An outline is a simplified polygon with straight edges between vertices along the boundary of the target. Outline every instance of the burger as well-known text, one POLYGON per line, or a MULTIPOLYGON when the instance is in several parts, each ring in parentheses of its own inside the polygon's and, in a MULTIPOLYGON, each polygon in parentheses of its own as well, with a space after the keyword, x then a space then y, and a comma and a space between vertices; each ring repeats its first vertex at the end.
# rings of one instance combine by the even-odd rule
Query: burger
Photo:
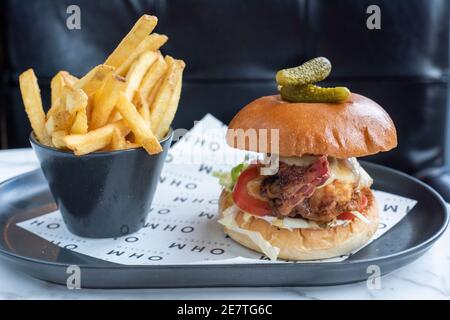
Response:
MULTIPOLYGON (((260 162, 238 164, 228 173, 221 174, 221 183, 224 187, 220 196, 219 206, 220 220, 226 234, 241 245, 264 254, 273 260, 280 258, 286 260, 312 260, 329 258, 347 254, 367 243, 377 230, 379 218, 376 200, 371 189, 373 180, 358 162, 356 158, 390 150, 397 145, 396 130, 392 120, 383 108, 371 99, 355 93, 349 93, 343 99, 333 100, 317 97, 304 101, 294 101, 280 95, 264 96, 250 103, 235 115, 228 127, 227 142, 231 147, 254 152, 273 155, 273 147, 259 143, 239 143, 235 132, 278 132, 277 154, 278 168, 273 174, 262 174, 261 170, 265 165, 260 162)), ((258 140, 263 138, 259 135, 255 135, 258 140)))

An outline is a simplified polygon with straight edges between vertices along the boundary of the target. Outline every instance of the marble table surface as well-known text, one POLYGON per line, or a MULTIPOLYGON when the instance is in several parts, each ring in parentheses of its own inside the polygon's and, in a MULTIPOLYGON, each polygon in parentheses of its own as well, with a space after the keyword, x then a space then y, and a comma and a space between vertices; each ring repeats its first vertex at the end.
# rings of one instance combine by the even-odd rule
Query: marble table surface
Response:
MULTIPOLYGON (((127 290, 94 290, 90 289, 70 290, 63 286, 48 283, 34 279, 11 268, 0 261, 0 299, 266 299, 270 300, 281 299, 409 299, 413 298, 422 299, 450 299, 450 227, 429 252, 411 264, 381 278, 381 284, 380 289, 368 289, 365 282, 348 285, 322 287, 228 288, 151 289, 127 290)), ((16 149, 12 150, 0 151, 0 181, 34 169, 38 167, 37 161, 31 149, 16 149)))

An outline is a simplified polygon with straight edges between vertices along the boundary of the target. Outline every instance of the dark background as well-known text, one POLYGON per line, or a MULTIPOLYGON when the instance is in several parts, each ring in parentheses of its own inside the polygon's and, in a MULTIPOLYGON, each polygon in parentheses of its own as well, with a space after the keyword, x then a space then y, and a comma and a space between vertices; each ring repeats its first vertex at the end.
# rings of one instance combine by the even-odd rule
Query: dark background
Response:
POLYGON ((274 75, 279 68, 296 65, 315 56, 326 56, 332 61, 334 68, 326 85, 346 85, 353 91, 366 95, 378 102, 389 112, 397 127, 400 146, 393 151, 369 157, 374 161, 420 176, 440 189, 440 184, 448 185, 446 176, 447 158, 449 39, 450 4, 447 0, 189 0, 1 0, 1 37, 0 64, 2 79, 0 113, 1 146, 5 148, 28 147, 29 125, 24 112, 18 85, 18 74, 32 66, 39 78, 45 104, 49 106, 49 83, 52 76, 61 69, 80 76, 97 64, 101 64, 141 15, 146 13, 158 16, 159 20, 156 32, 167 34, 169 39, 162 52, 186 60, 187 66, 181 104, 173 127, 191 128, 195 120, 199 120, 208 112, 227 123, 242 106, 255 98, 276 93, 274 75), (66 26, 67 6, 77 4, 81 9, 81 30, 68 30, 66 26), (367 6, 377 4, 381 9, 381 30, 369 30, 366 26, 367 6))

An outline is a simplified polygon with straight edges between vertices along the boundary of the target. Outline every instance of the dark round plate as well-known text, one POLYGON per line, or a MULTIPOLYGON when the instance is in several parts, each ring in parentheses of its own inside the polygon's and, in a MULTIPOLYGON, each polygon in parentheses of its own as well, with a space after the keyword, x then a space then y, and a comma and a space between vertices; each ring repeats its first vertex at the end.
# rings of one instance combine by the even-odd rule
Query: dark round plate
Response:
POLYGON ((291 263, 226 265, 220 264, 195 265, 133 266, 118 265, 63 249, 16 226, 16 223, 54 211, 56 207, 40 169, 9 180, 0 184, 0 257, 16 268, 37 278, 65 285, 68 276, 66 268, 70 265, 78 265, 81 269, 81 286, 85 288, 134 288, 157 287, 199 287, 222 286, 305 286, 332 285, 363 281, 368 278, 367 267, 374 264, 381 268, 381 274, 386 274, 417 259, 442 235, 448 223, 449 217, 445 202, 434 190, 416 179, 400 172, 370 163, 362 164, 375 180, 374 189, 386 191, 417 200, 417 204, 406 217, 384 235, 343 262, 296 264, 291 263))

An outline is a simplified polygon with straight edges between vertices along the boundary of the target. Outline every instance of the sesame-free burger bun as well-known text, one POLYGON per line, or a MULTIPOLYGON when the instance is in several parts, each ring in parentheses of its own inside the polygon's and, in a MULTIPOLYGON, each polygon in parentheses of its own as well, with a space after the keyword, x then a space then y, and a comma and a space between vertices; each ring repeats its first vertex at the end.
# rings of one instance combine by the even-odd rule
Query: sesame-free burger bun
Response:
POLYGON ((276 153, 286 157, 295 156, 299 157, 306 154, 332 156, 338 158, 344 158, 365 156, 392 149, 397 146, 397 139, 396 130, 392 120, 383 108, 371 99, 358 94, 352 93, 349 101, 340 103, 293 103, 285 101, 278 95, 262 97, 250 103, 236 114, 229 125, 229 129, 227 133, 227 143, 232 147, 251 151, 267 153, 276 153), (249 129, 254 129, 259 139, 259 129, 266 129, 268 140, 271 141, 270 129, 279 129, 279 151, 270 148, 269 143, 261 146, 258 143, 249 143, 247 139, 239 141, 236 137, 237 129, 242 129, 245 133, 249 129))

